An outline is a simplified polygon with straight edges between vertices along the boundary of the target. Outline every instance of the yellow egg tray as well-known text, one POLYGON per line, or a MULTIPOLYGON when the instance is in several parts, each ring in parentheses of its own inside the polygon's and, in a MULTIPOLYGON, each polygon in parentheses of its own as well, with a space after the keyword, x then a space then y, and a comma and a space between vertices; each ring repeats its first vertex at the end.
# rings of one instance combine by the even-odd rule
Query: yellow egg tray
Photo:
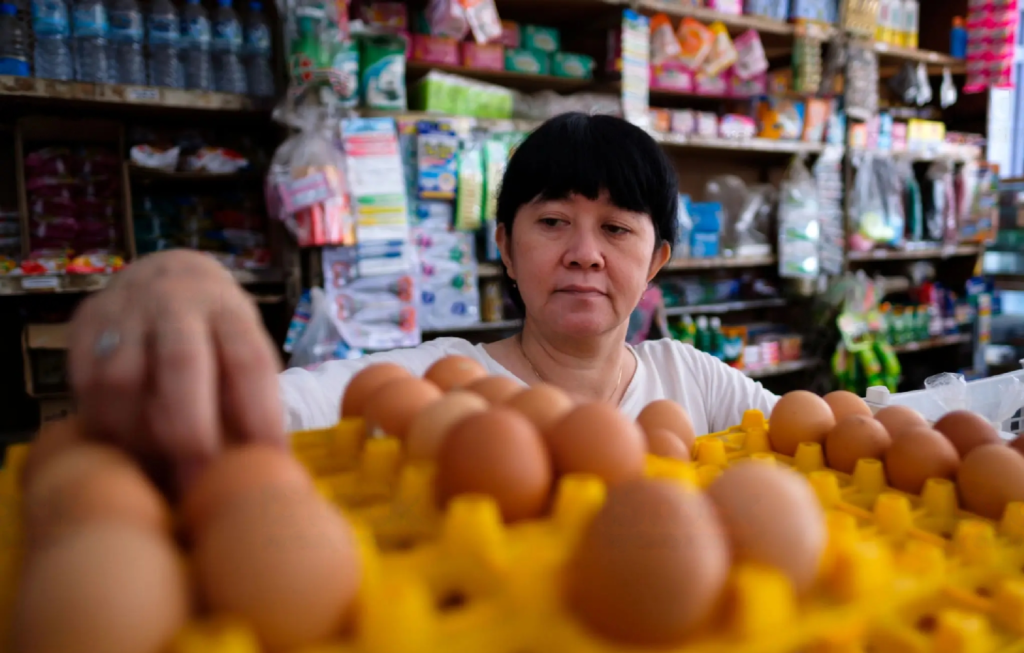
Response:
MULTIPOLYGON (((1024 653, 1024 504, 1011 504, 999 524, 958 510, 955 484, 939 479, 930 480, 919 497, 888 489, 880 461, 864 459, 851 476, 826 469, 819 444, 803 444, 792 458, 769 451, 765 416, 750 410, 739 426, 697 439, 693 463, 648 457, 645 474, 696 488, 708 485, 725 466, 750 457, 790 467, 806 476, 826 510, 829 538, 817 584, 809 595, 797 597, 788 581, 775 570, 742 563, 735 566, 714 622, 674 651, 684 653, 1024 653)), ((492 499, 474 494, 458 497, 442 510, 435 506, 431 464, 403 464, 400 441, 389 437, 364 440, 362 420, 347 420, 332 428, 293 434, 293 451, 315 476, 319 491, 355 524, 360 543, 363 576, 352 631, 334 641, 295 653, 630 653, 651 650, 612 643, 594 635, 572 616, 562 600, 562 571, 584 527, 604 502, 605 486, 587 474, 561 477, 546 518, 505 526, 492 499)), ((0 559, 0 626, 9 620, 20 557, 16 473, 25 450, 15 447, 0 475, 0 523, 4 545, 0 559)), ((251 631, 227 618, 191 622, 181 633, 167 653, 261 653, 251 631)))

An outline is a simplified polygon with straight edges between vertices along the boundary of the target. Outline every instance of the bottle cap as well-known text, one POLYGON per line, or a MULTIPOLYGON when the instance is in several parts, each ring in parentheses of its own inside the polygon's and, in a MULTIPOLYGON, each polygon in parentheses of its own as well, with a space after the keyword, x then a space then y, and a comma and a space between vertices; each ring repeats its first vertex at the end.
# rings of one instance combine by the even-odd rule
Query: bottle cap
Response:
POLYGON ((957 28, 963 28, 965 24, 964 18, 959 16, 953 18, 953 26, 957 28))
POLYGON ((262 7, 262 3, 257 1, 255 1, 250 3, 250 9, 253 11, 257 11, 255 12, 261 11, 262 7))
POLYGON ((0 15, 4 15, 15 16, 17 12, 17 9, 15 5, 6 3, 0 3, 0 15))

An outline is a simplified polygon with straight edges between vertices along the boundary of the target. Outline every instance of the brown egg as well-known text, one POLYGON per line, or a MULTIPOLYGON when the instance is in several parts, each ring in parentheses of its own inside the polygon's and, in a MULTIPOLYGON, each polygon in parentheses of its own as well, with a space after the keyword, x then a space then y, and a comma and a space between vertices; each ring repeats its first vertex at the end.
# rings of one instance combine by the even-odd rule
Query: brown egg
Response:
POLYGON ((501 405, 526 389, 524 385, 509 377, 496 375, 480 379, 468 385, 466 389, 481 396, 493 405, 501 405))
POLYGON ((201 473, 186 491, 181 504, 181 518, 184 526, 193 533, 206 526, 212 518, 245 496, 260 492, 269 487, 280 487, 312 492, 314 488, 313 480, 305 468, 287 452, 268 445, 258 444, 250 444, 227 449, 201 473))
POLYGON ((412 421, 419 412, 443 396, 441 390, 431 382, 415 378, 406 378, 391 381, 381 386, 367 402, 364 411, 368 432, 389 435, 400 438, 404 438, 412 421))
POLYGON ((989 444, 976 447, 964 458, 957 473, 957 484, 964 507, 970 511, 993 520, 1001 519, 1008 503, 1013 502, 1024 502, 1024 457, 1009 447, 999 444, 989 444))
POLYGON ((486 377, 487 373, 484 367, 474 359, 465 356, 453 355, 441 359, 430 366, 424 375, 424 379, 433 383, 445 392, 458 388, 462 388, 479 379, 486 377))
POLYGON ((31 444, 21 473, 20 480, 23 488, 29 484, 37 471, 48 463, 51 459, 71 446, 82 443, 86 440, 77 417, 73 416, 67 418, 44 423, 31 444))
POLYGON ((942 434, 932 429, 919 427, 905 430, 892 437, 892 443, 885 456, 885 468, 889 484, 894 488, 913 494, 919 494, 929 478, 943 478, 952 480, 956 474, 960 460, 955 448, 942 434))
POLYGON ((691 457, 689 449, 681 437, 673 432, 663 428, 645 431, 645 436, 648 452, 656 456, 684 461, 690 461, 691 457))
POLYGON ((864 400, 854 393, 842 390, 837 390, 824 395, 823 399, 828 404, 832 411, 837 423, 850 416, 855 415, 859 415, 867 417, 872 417, 872 413, 871 409, 864 400))
POLYGON ((840 420, 827 436, 825 442, 825 457, 830 468, 852 475, 858 461, 863 458, 869 458, 881 460, 891 444, 892 439, 882 424, 870 416, 855 414, 840 420))
POLYGON ((519 412, 528 418, 540 432, 543 432, 571 411, 575 404, 568 394, 555 386, 543 383, 532 386, 516 395, 505 402, 505 406, 519 412))
POLYGON ((394 363, 379 363, 368 366, 356 373, 350 380, 345 389, 341 406, 341 418, 362 417, 367 403, 384 384, 394 380, 410 378, 410 373, 404 368, 394 363))
POLYGON ((1009 446, 1023 455, 1024 455, 1024 435, 1020 435, 1011 442, 1009 446))
POLYGON ((544 432, 545 437, 557 474, 580 473, 593 474, 614 485, 639 478, 643 471, 646 444, 639 428, 614 407, 603 403, 593 403, 575 407, 568 415, 544 432))
POLYGON ((788 456, 794 455, 799 444, 805 442, 814 442, 823 443, 828 433, 835 425, 836 420, 829 405, 819 396, 807 391, 798 390, 787 393, 779 399, 772 411, 769 421, 769 439, 774 450, 788 456))
POLYGON ((827 540, 827 532, 824 512, 811 486, 801 475, 787 468, 753 461, 739 463, 728 468, 717 477, 707 489, 708 496, 716 507, 737 560, 758 563, 779 569, 791 580, 797 592, 805 592, 814 584, 827 540))
POLYGON ((488 402, 477 394, 462 390, 452 390, 442 398, 430 404, 416 415, 410 425, 405 438, 405 456, 411 460, 432 460, 436 457, 444 438, 448 435, 453 426, 468 416, 487 410, 489 406, 488 402))
POLYGON ((26 490, 24 499, 26 528, 30 539, 37 544, 49 542, 86 522, 101 521, 122 522, 158 533, 169 533, 171 526, 170 510, 162 496, 135 463, 117 449, 102 444, 84 443, 64 449, 39 470, 26 490))
POLYGON ((503 407, 472 415, 458 423, 443 441, 437 459, 436 483, 438 499, 442 506, 457 495, 472 493, 490 495, 497 503, 504 520, 510 522, 537 517, 545 511, 553 482, 551 464, 541 438, 534 426, 523 415, 503 407))
POLYGON ((152 653, 168 650, 175 635, 185 623, 189 613, 189 590, 186 570, 169 539, 154 532, 125 523, 95 522, 75 531, 62 540, 61 545, 35 550, 21 580, 13 624, 13 650, 17 653, 64 653, 87 650, 91 653, 152 653))
POLYGON ((314 493, 276 486, 257 493, 248 493, 210 521, 198 534, 193 552, 195 574, 204 603, 214 613, 235 615, 251 627, 264 647, 270 651, 291 651, 319 643, 342 630, 350 616, 361 579, 361 566, 355 535, 339 511, 314 493))
POLYGON ((894 437, 906 430, 916 428, 930 428, 927 421, 917 412, 912 409, 905 406, 894 405, 883 408, 875 414, 875 419, 879 421, 886 429, 890 436, 894 437))
POLYGON ((729 570, 729 546, 712 505, 703 495, 671 482, 642 479, 610 489, 605 504, 587 527, 567 565, 565 587, 567 603, 574 614, 595 632, 609 639, 629 645, 667 647, 679 645, 710 616, 724 589, 729 570))
POLYGON ((975 413, 963 410, 949 412, 935 423, 934 429, 942 434, 953 444, 962 459, 975 448, 985 444, 1004 444, 998 432, 989 422, 975 413))
POLYGON ((659 429, 664 429, 676 434, 686 446, 689 451, 694 445, 697 435, 689 415, 681 405, 668 399, 654 401, 648 404, 637 417, 637 423, 646 434, 659 429))

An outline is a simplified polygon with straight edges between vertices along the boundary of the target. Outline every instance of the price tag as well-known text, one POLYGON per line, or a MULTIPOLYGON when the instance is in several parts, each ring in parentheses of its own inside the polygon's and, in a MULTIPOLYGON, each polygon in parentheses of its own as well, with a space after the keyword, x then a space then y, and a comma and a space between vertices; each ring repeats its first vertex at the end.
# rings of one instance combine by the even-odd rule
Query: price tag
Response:
POLYGON ((29 290, 57 289, 59 286, 59 279, 54 276, 28 276, 21 279, 22 289, 29 290))
POLYGON ((157 102, 160 98, 160 92, 157 88, 143 87, 132 87, 128 89, 127 96, 130 101, 141 102, 157 102))

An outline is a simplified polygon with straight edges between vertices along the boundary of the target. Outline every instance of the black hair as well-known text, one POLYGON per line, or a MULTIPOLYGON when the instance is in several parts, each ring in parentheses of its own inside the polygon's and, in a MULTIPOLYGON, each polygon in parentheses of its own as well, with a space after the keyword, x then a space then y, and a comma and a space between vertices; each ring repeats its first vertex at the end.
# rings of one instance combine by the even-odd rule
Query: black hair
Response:
MULTIPOLYGON (((594 201, 605 190, 611 203, 620 209, 649 215, 653 222, 656 248, 665 242, 674 247, 677 232, 678 180, 673 166, 657 142, 641 128, 617 117, 574 112, 557 116, 543 123, 520 144, 508 162, 497 201, 496 216, 498 224, 503 225, 510 243, 514 220, 521 207, 535 200, 561 200, 575 194, 594 201)), ((524 306, 517 288, 510 285, 509 292, 514 303, 523 312, 524 306)))

